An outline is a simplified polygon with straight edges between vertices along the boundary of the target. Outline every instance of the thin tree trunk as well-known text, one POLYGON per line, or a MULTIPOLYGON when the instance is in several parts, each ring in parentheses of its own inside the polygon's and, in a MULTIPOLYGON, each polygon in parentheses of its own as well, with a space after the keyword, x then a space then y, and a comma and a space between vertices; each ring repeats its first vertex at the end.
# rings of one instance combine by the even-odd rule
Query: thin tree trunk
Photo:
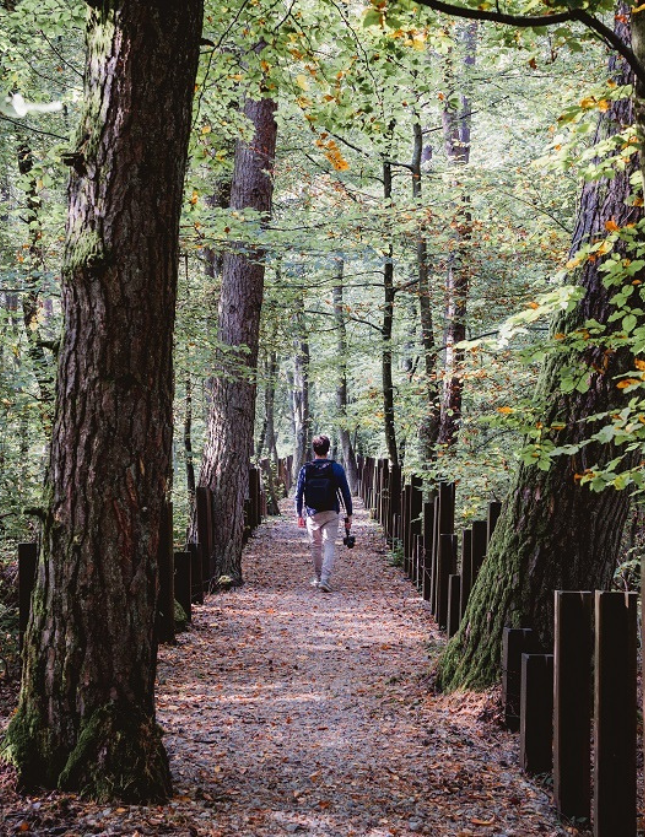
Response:
MULTIPOLYGON (((213 491, 216 513, 214 519, 214 549, 216 577, 235 585, 242 584, 242 553, 244 529, 244 507, 253 447, 257 362, 265 267, 263 250, 248 252, 241 246, 224 254, 218 322, 218 341, 233 351, 234 365, 222 357, 219 373, 212 378, 208 435, 199 482, 213 491)), ((276 104, 269 98, 257 100, 247 99, 243 112, 254 127, 254 139, 249 143, 237 141, 230 204, 232 209, 252 208, 259 211, 267 223, 270 215, 273 187, 271 172, 274 163, 277 129, 275 118, 276 104)))
POLYGON ((346 324, 343 305, 343 274, 344 262, 339 258, 336 280, 333 290, 334 315, 336 324, 337 342, 337 360, 339 367, 339 375, 336 390, 336 405, 339 418, 339 433, 344 463, 348 482, 351 491, 355 494, 357 490, 358 476, 358 471, 355 453, 352 445, 350 432, 347 427, 347 341, 346 324))
POLYGON ((295 482, 302 466, 310 459, 312 438, 311 433, 311 420, 309 408, 309 371, 310 355, 309 344, 304 315, 304 300, 300 296, 295 305, 295 310, 292 319, 296 331, 293 381, 292 386, 292 410, 295 444, 292 474, 295 482))
MULTIPOLYGON (((462 415, 463 366, 464 352, 456 346, 466 338, 466 312, 470 281, 470 249, 471 227, 470 197, 462 191, 454 216, 454 234, 451 244, 446 281, 446 305, 444 339, 444 379, 438 443, 443 446, 451 448, 456 442, 462 415)), ((455 188, 464 189, 460 179, 469 162, 471 142, 470 117, 471 106, 467 97, 461 94, 459 109, 452 107, 453 89, 446 95, 443 113, 444 140, 448 158, 453 167, 455 188)), ((466 27, 464 65, 473 66, 475 62, 477 24, 473 22, 466 27)), ((453 81, 450 55, 447 60, 447 76, 450 89, 453 81)))
POLYGON ((192 423, 193 413, 192 390, 192 380, 190 370, 187 369, 185 375, 184 423, 183 432, 184 449, 186 473, 186 485, 189 507, 189 519, 192 518, 195 507, 196 483, 193 448, 192 445, 192 423))
POLYGON ((68 159, 72 167, 63 279, 64 332, 58 365, 57 400, 46 490, 48 503, 31 618, 25 641, 23 679, 18 711, 7 732, 4 752, 17 766, 21 783, 27 787, 60 787, 81 791, 101 799, 164 800, 171 790, 168 763, 155 720, 157 566, 160 528, 170 473, 172 452, 172 336, 177 281, 179 219, 202 17, 202 0, 157 4, 108 0, 89 9, 85 105, 77 149, 68 159))
MULTIPOLYGON (((383 267, 384 299, 383 318, 381 331, 382 337, 382 379, 384 422, 384 429, 387 452, 391 465, 399 465, 399 459, 397 447, 395 421, 392 344, 392 338, 395 300, 393 246, 391 241, 388 245, 386 260, 383 267)), ((391 164, 386 161, 383 165, 384 197, 386 206, 390 205, 392 198, 392 175, 391 164)))
MULTIPOLYGON (((488 686, 498 676, 503 628, 507 626, 533 627, 549 648, 553 629, 553 590, 607 589, 614 570, 629 502, 627 491, 606 490, 597 494, 579 483, 579 476, 592 464, 609 462, 617 452, 612 445, 591 444, 574 457, 557 457, 548 471, 521 465, 505 503, 459 632, 451 641, 443 658, 441 679, 445 688, 488 686)), ((581 354, 572 350, 551 355, 543 368, 534 401, 544 406, 540 420, 547 436, 557 445, 574 444, 589 438, 596 428, 584 420, 595 413, 618 412, 628 400, 616 386, 615 376, 632 368, 633 360, 628 348, 612 351, 595 347, 581 354), (561 393, 561 374, 570 364, 580 369, 580 378, 588 384, 587 392, 561 393)), ((636 169, 636 160, 623 171, 617 171, 612 179, 585 183, 570 255, 573 259, 582 244, 605 237, 608 220, 620 227, 641 222, 643 209, 625 203, 633 195, 629 180, 636 169)), ((561 316, 554 324, 554 333, 569 333, 582 328, 590 318, 607 325, 614 307, 610 301, 616 290, 603 285, 602 259, 586 261, 579 273, 578 283, 587 293, 571 314, 561 316)), ((632 123, 633 113, 629 101, 614 102, 610 110, 600 116, 596 140, 608 138, 632 123)), ((609 73, 619 85, 630 84, 632 79, 624 64, 611 60, 609 73)), ((619 15, 615 30, 629 44, 629 29, 619 15)), ((619 323, 608 325, 613 330, 622 328, 619 323)))
MULTIPOLYGON (((416 253, 417 266, 419 310, 421 326, 421 342, 423 354, 423 370, 426 398, 426 407, 419 431, 424 461, 430 462, 435 458, 439 429, 439 390, 437 382, 437 349, 434 337, 434 329, 430 280, 429 260, 426 239, 422 228, 418 234, 416 253)), ((413 126, 414 136, 414 143, 412 163, 412 190, 415 201, 420 205, 422 197, 422 174, 421 167, 423 156, 423 134, 421 124, 416 121, 413 126)))

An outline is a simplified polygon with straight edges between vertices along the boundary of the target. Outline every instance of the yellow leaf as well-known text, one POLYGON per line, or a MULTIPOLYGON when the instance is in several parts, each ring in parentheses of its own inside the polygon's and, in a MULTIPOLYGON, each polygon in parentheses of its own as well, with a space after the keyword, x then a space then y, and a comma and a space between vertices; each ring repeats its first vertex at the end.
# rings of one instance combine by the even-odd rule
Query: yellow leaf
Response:
POLYGON ((606 221, 604 225, 606 230, 610 232, 615 232, 619 230, 620 228, 613 219, 611 220, 606 221))
POLYGON ((595 252, 597 256, 601 256, 606 254, 611 251, 613 246, 611 242, 607 241, 603 241, 599 246, 595 252))
POLYGON ((624 389, 630 386, 635 385, 640 383, 639 379, 628 378, 622 380, 617 383, 617 388, 624 389))
POLYGON ((299 74, 296 78, 296 83, 301 89, 305 91, 309 90, 309 84, 307 79, 304 74, 299 74))
POLYGON ((202 135, 207 134, 209 134, 212 130, 211 125, 207 124, 202 127, 201 131, 202 135))
POLYGON ((497 408, 497 412, 503 414, 510 414, 514 412, 514 409, 510 407, 506 406, 502 407, 497 408))
POLYGON ((635 359, 634 361, 635 367, 641 371, 645 371, 645 361, 639 359, 635 359))
POLYGON ((528 307, 534 310, 538 309, 539 308, 539 304, 533 301, 528 303, 528 307))
POLYGON ((261 59, 260 64, 260 65, 262 69, 265 73, 269 71, 270 70, 270 66, 267 61, 261 59))
POLYGON ((585 97, 580 102, 580 106, 584 109, 589 109, 595 107, 597 103, 595 97, 585 97))
POLYGON ((597 106, 598 108, 601 112, 606 112, 610 110, 611 104, 608 100, 604 99, 603 99, 598 102, 597 106))

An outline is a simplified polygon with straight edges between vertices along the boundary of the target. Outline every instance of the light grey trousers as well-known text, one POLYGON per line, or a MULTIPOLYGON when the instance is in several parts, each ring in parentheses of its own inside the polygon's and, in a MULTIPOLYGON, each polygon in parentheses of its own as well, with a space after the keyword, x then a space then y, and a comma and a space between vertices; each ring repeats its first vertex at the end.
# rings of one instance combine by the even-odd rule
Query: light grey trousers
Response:
POLYGON ((306 518, 306 526, 316 578, 324 582, 329 582, 334 565, 336 550, 336 540, 338 532, 340 514, 332 510, 319 512, 306 518))

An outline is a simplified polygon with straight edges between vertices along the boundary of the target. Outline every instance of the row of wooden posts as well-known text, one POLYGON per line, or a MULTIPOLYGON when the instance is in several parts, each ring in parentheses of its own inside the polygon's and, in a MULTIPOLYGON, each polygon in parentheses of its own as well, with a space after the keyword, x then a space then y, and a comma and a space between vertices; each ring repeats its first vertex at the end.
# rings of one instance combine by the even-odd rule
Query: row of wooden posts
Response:
POLYGON ((559 813, 569 818, 589 820, 593 809, 594 837, 637 837, 637 617, 638 597, 636 593, 589 591, 579 592, 555 591, 554 614, 554 645, 552 654, 542 654, 536 633, 528 629, 505 629, 503 655, 503 696, 508 727, 520 730, 520 760, 525 770, 535 773, 552 773, 555 802, 559 813))
POLYGON ((358 491, 365 505, 382 526, 388 543, 401 549, 404 570, 424 599, 430 603, 430 610, 441 630, 446 630, 450 637, 455 634, 465 612, 472 587, 480 570, 501 509, 501 503, 493 501, 488 504, 486 519, 475 520, 471 527, 462 530, 461 544, 455 532, 455 483, 441 483, 425 500, 422 479, 414 475, 404 482, 400 466, 391 466, 388 460, 358 457, 358 491))
MULTIPOLYGON (((211 591, 215 572, 213 553, 213 523, 215 512, 213 494, 208 488, 198 487, 196 491, 195 503, 197 523, 197 542, 187 543, 184 551, 174 551, 173 513, 172 503, 167 503, 163 508, 159 544, 159 591, 157 621, 157 634, 159 642, 166 643, 175 641, 175 600, 181 605, 189 622, 192 615, 192 604, 203 604, 205 594, 211 591)), ((23 543, 18 546, 19 625, 21 646, 29 617, 31 596, 34 585, 39 546, 35 543, 23 543)), ((245 520, 245 540, 266 516, 266 499, 260 468, 251 467, 249 471, 249 486, 244 510, 245 520)), ((278 462, 278 477, 288 486, 291 482, 287 459, 278 462)))
MULTIPOLYGON (((637 594, 617 592, 579 592, 555 591, 553 653, 545 654, 535 630, 506 628, 503 636, 502 689, 506 726, 520 733, 520 763, 528 773, 553 775, 554 799, 559 814, 570 819, 590 821, 593 807, 594 837, 637 837, 636 755, 637 751, 637 594)), ((502 508, 498 502, 489 503, 487 519, 474 521, 471 528, 462 530, 459 574, 457 570, 457 539, 454 532, 455 486, 445 482, 424 501, 422 481, 413 476, 404 484, 400 468, 390 466, 387 460, 359 459, 359 492, 367 508, 381 524, 389 544, 402 549, 404 570, 429 605, 440 628, 445 628, 450 636, 457 631, 475 580, 485 558, 487 546, 502 508)))

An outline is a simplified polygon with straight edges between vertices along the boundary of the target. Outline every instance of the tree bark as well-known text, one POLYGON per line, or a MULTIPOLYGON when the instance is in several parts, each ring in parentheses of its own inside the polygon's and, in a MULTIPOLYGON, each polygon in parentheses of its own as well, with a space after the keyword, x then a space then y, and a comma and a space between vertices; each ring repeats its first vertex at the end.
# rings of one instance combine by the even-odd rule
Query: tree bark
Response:
POLYGON ((140 4, 126 0, 108 0, 89 9, 84 111, 72 163, 63 276, 64 331, 59 358, 56 407, 46 489, 48 502, 31 617, 25 643, 23 678, 18 710, 9 728, 3 751, 16 765, 23 787, 67 787, 100 799, 119 798, 136 802, 164 800, 170 791, 170 777, 154 706, 159 532, 171 468, 173 404, 172 337, 177 280, 179 220, 202 18, 202 2, 140 4))
MULTIPOLYGON (((454 234, 451 240, 446 281, 446 297, 444 339, 444 369, 443 392, 440 414, 438 440, 439 445, 449 448, 455 444, 461 422, 463 381, 462 377, 464 352, 456 346, 466 338, 466 313, 470 282, 470 258, 471 216, 468 194, 462 192, 455 210, 453 225, 454 234)), ((443 112, 443 124, 446 153, 454 171, 453 183, 456 189, 463 189, 460 179, 461 174, 469 162, 471 142, 471 107, 468 98, 462 93, 459 98, 459 109, 450 104, 455 91, 451 89, 446 96, 443 112)), ((465 30, 465 50, 464 65, 468 67, 475 64, 477 24, 472 21, 465 30)), ((449 88, 453 87, 452 57, 448 55, 446 72, 449 88)))
MULTIPOLYGON (((592 444, 573 457, 557 457, 548 472, 522 464, 507 497, 485 561, 473 591, 460 629, 449 645, 441 664, 441 683, 446 688, 487 686, 498 677, 503 627, 510 626, 534 627, 548 648, 553 638, 553 590, 607 589, 613 573, 629 503, 629 493, 609 489, 596 494, 579 484, 579 475, 592 464, 609 462, 617 453, 613 446, 592 444)), ((575 444, 590 437, 596 429, 584 419, 595 413, 620 411, 627 400, 616 386, 615 376, 632 368, 633 360, 628 348, 611 351, 593 347, 581 355, 570 350, 552 354, 542 369, 535 402, 544 405, 540 421, 556 445, 575 444), (575 363, 589 387, 586 392, 561 393, 561 370, 575 363)), ((643 219, 643 209, 625 204, 632 193, 629 181, 637 166, 635 161, 623 171, 616 171, 614 179, 587 183, 583 188, 578 219, 570 254, 573 258, 582 244, 604 238, 608 220, 621 227, 643 219)), ((554 333, 569 333, 583 327, 590 318, 606 325, 614 307, 609 303, 616 290, 603 286, 602 259, 585 261, 577 280, 587 293, 571 314, 559 318, 554 325, 554 333)), ((632 105, 625 99, 600 116, 596 141, 614 134, 632 123, 632 105)), ((620 85, 631 83, 631 76, 623 62, 610 61, 610 74, 620 85)), ((616 30, 629 44, 629 29, 618 19, 616 30)), ((620 331, 620 323, 608 327, 620 331)))
POLYGON ((336 282, 332 291, 337 337, 337 356, 339 367, 339 375, 336 390, 336 404, 339 420, 339 433, 343 459, 349 486, 353 494, 357 492, 358 474, 356 456, 352 445, 350 432, 347 427, 347 341, 346 324, 343 309, 343 274, 344 262, 339 258, 336 282))
MULTIPOLYGON (((204 453, 199 483, 213 490, 216 513, 214 517, 214 553, 217 578, 226 578, 228 584, 239 585, 243 582, 241 564, 244 529, 244 503, 248 488, 248 477, 253 448, 257 364, 260 322, 265 272, 264 253, 261 249, 250 250, 241 245, 224 254, 218 318, 218 341, 232 351, 220 359, 219 368, 211 380, 211 399, 207 442, 204 453)), ((246 100, 244 112, 254 128, 254 139, 249 143, 238 141, 236 146, 230 205, 233 210, 252 208, 261 213, 266 224, 270 215, 273 189, 272 170, 275 154, 277 127, 275 120, 276 104, 270 99, 246 100)))
MULTIPOLYGON (((436 457, 436 445, 439 433, 440 400, 437 379, 437 348, 434 337, 434 330, 428 249, 423 227, 418 232, 416 252, 419 309, 421 328, 421 343, 423 355, 423 370, 426 398, 426 406, 419 431, 423 457, 426 462, 430 462, 436 457)), ((420 207, 422 196, 422 188, 423 132, 420 122, 415 122, 413 127, 414 135, 414 142, 412 162, 412 187, 413 197, 420 207)))
MULTIPOLYGON (((384 295, 383 319, 381 328, 382 342, 382 376, 384 427, 386 446, 390 463, 395 466, 399 464, 395 422, 393 371, 392 338, 395 300, 393 246, 391 241, 388 245, 387 254, 383 268, 384 295)), ((391 164, 386 161, 383 166, 384 197, 386 206, 390 206, 392 199, 392 175, 391 164)))
POLYGON ((311 458, 311 445, 312 441, 311 422, 309 407, 309 370, 310 354, 308 336, 304 319, 304 302, 301 295, 294 306, 296 310, 292 318, 295 327, 296 337, 294 341, 295 346, 294 369, 292 388, 292 413, 295 443, 294 456, 292 473, 295 484, 301 467, 311 458))

